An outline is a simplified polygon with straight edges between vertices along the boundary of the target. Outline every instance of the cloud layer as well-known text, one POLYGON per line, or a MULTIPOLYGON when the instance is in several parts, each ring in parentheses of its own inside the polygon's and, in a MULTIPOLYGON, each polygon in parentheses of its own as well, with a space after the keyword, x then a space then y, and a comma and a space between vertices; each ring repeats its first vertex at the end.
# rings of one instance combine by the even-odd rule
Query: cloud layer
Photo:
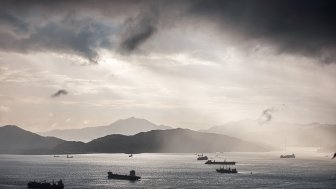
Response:
POLYGON ((334 35, 336 31, 336 12, 334 11, 336 7, 336 2, 328 0, 324 1, 285 0, 281 1, 273 0, 243 0, 231 1, 227 0, 221 1, 211 0, 209 1, 200 1, 193 6, 190 12, 197 16, 206 17, 220 25, 222 30, 232 30, 240 33, 248 39, 251 39, 269 42, 273 44, 278 48, 279 52, 294 53, 300 54, 304 56, 317 57, 324 63, 335 63, 336 36, 334 35))
POLYGON ((39 51, 50 51, 58 53, 73 54, 79 55, 91 62, 97 62, 99 58, 99 51, 103 49, 125 53, 132 53, 138 49, 155 34, 172 28, 182 28, 187 25, 192 25, 197 28, 207 27, 208 22, 218 26, 218 34, 232 32, 236 37, 263 44, 272 45, 281 53, 291 53, 314 58, 324 63, 335 63, 336 36, 336 23, 335 2, 327 0, 323 1, 286 0, 282 1, 270 0, 243 0, 231 1, 227 0, 165 1, 99 1, 94 3, 90 1, 48 1, 2 1, 0 19, 0 39, 2 51, 26 52, 39 51))

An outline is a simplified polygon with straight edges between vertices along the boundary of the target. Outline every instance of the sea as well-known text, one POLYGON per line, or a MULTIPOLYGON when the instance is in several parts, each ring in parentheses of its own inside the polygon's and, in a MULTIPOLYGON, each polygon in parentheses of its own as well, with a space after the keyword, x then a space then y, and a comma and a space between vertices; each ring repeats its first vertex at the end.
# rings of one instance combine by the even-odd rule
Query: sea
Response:
POLYGON ((242 152, 222 153, 205 153, 210 158, 219 161, 237 161, 237 166, 238 174, 222 174, 215 171, 220 165, 208 165, 203 161, 197 161, 197 154, 191 153, 182 154, 162 153, 152 153, 134 154, 132 158, 127 154, 71 154, 74 158, 66 158, 66 155, 59 155, 59 157, 53 157, 53 155, 0 155, 0 188, 6 189, 19 188, 27 188, 28 181, 41 181, 45 180, 48 182, 60 180, 61 178, 66 188, 77 189, 124 188, 287 188, 321 188, 325 189, 330 188, 336 188, 336 159, 332 160, 331 154, 325 153, 309 152, 295 153, 296 159, 280 159, 281 152, 253 153, 242 152), (108 170, 119 174, 129 174, 129 170, 135 170, 137 175, 142 177, 139 181, 116 180, 108 179, 107 174, 108 170))

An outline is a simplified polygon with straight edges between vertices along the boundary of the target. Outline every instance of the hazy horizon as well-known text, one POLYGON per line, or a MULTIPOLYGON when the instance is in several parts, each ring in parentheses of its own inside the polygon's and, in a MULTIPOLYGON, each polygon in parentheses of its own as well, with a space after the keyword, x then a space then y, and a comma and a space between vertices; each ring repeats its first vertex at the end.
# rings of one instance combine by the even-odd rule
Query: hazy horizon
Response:
MULTIPOLYGON (((18 125, 10 123, 0 125, 0 127, 10 125, 17 126, 23 129, 33 132, 42 133, 50 131, 59 130, 83 129, 88 128, 101 127, 108 126, 118 121, 122 120, 126 120, 132 118, 146 120, 157 125, 160 125, 172 127, 173 129, 178 128, 188 129, 196 131, 200 131, 209 129, 215 127, 220 127, 224 126, 228 124, 232 124, 247 121, 258 123, 258 120, 259 119, 247 119, 233 120, 221 123, 214 125, 209 124, 209 125, 199 128, 182 127, 178 127, 173 125, 169 125, 164 123, 152 122, 154 121, 145 118, 133 116, 129 117, 128 117, 117 119, 113 121, 107 122, 100 125, 93 123, 90 125, 83 124, 82 127, 66 128, 60 128, 45 130, 30 130, 29 128, 25 128, 25 125, 18 125)), ((267 126, 263 126, 259 124, 258 125, 258 127, 263 128, 272 127, 272 125, 277 125, 282 123, 299 125, 304 126, 317 124, 322 125, 327 125, 332 126, 336 125, 336 123, 329 123, 315 122, 299 123, 283 121, 272 121, 272 123, 268 123, 267 126)))
POLYGON ((60 1, 49 3, 38 1, 2 1, 0 20, 0 125, 17 125, 30 131, 39 132, 57 129, 72 129, 108 125, 118 120, 133 117, 143 118, 158 124, 197 130, 241 120, 258 120, 261 127, 266 127, 273 122, 284 122, 305 124, 316 122, 330 124, 336 124, 336 74, 334 13, 328 9, 328 2, 254 1, 188 1, 100 1, 96 3, 89 1, 60 1))

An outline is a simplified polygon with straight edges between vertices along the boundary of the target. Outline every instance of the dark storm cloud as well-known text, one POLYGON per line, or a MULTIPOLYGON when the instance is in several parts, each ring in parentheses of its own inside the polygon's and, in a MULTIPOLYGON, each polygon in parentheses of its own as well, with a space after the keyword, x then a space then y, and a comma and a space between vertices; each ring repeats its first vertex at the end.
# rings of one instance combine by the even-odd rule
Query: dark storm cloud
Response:
POLYGON ((28 24, 26 23, 22 20, 14 15, 13 15, 8 12, 5 11, 0 13, 0 20, 2 27, 9 27, 15 31, 13 32, 20 33, 24 33, 28 31, 28 24))
POLYGON ((4 50, 24 52, 39 51, 53 51, 62 53, 77 54, 87 59, 92 63, 96 63, 99 57, 97 50, 99 48, 104 48, 112 46, 112 44, 109 38, 108 33, 109 28, 101 24, 88 20, 83 20, 81 21, 72 21, 69 23, 50 22, 40 27, 36 28, 26 36, 16 36, 11 34, 0 32, 0 38, 1 44, 0 48, 4 50), (73 26, 78 22, 83 22, 77 27, 73 26))
POLYGON ((151 37, 157 30, 155 20, 156 18, 152 16, 139 16, 139 17, 127 19, 124 25, 126 29, 125 29, 119 49, 122 52, 131 52, 138 48, 141 44, 151 37))
POLYGON ((194 4, 190 11, 190 15, 204 17, 220 25, 223 30, 232 30, 241 34, 249 39, 253 39, 270 42, 276 46, 280 52, 293 53, 318 58, 325 63, 335 63, 336 53, 336 1, 328 0, 261 0, 205 0, 201 0, 194 4))
POLYGON ((80 18, 73 16, 68 12, 69 15, 48 15, 44 21, 42 12, 41 17, 36 13, 28 13, 24 11, 21 11, 20 6, 18 8, 9 6, 1 7, 0 21, 1 25, 0 30, 0 40, 1 44, 0 49, 7 51, 21 52, 48 51, 70 54, 77 54, 87 59, 92 63, 96 63, 99 57, 97 49, 102 48, 107 48, 112 46, 112 42, 109 36, 111 32, 111 28, 105 24, 90 18, 80 18))
MULTIPOLYGON (((92 63, 96 63, 99 59, 99 49, 113 50, 113 38, 117 34, 119 29, 110 21, 114 19, 118 22, 118 19, 124 19, 134 16, 132 12, 143 5, 140 1, 94 1, 82 1, 79 3, 75 1, 4 1, 0 3, 0 50, 25 53, 47 51, 68 54, 75 54, 81 56, 92 63), (136 3, 135 7, 130 3, 136 3)), ((128 47, 135 49, 143 40, 145 33, 135 34, 135 37, 129 35, 128 43, 134 42, 128 47)))
POLYGON ((58 97, 62 95, 67 95, 68 93, 66 90, 62 89, 60 90, 59 90, 55 93, 50 96, 55 98, 56 97, 58 97))
POLYGON ((179 4, 190 4, 186 2, 181 3, 161 1, 143 0, 118 0, 110 1, 104 0, 92 1, 84 0, 79 2, 70 0, 65 1, 33 1, 5 1, 1 2, 0 10, 2 14, 0 16, 0 24, 4 26, 0 28, 0 39, 3 45, 0 47, 2 50, 23 52, 38 51, 53 51, 71 54, 76 54, 88 59, 91 62, 96 62, 99 58, 99 49, 116 50, 122 53, 128 54, 135 51, 158 31, 158 20, 160 12, 165 12, 165 17, 162 25, 167 24, 168 20, 174 20, 171 16, 170 10, 177 10, 179 4))
POLYGON ((155 34, 171 27, 182 27, 189 24, 203 29, 208 22, 215 23, 224 34, 227 30, 241 38, 252 39, 261 43, 265 42, 275 46, 280 52, 296 54, 316 58, 325 63, 334 63, 336 59, 336 1, 322 0, 208 0, 160 1, 143 0, 107 1, 103 0, 97 1, 33 1, 0 1, 0 34, 1 50, 22 52, 39 51, 54 51, 69 54, 77 54, 87 59, 91 62, 96 62, 99 58, 99 49, 116 50, 127 54, 136 51, 155 34))

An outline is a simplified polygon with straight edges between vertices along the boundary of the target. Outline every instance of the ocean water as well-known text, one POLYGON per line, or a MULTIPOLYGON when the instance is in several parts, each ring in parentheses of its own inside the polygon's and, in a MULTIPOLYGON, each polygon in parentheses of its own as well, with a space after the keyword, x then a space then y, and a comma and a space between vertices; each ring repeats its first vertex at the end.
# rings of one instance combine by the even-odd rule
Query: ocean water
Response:
POLYGON ((0 155, 0 188, 26 188, 27 181, 34 180, 46 180, 48 181, 62 179, 66 188, 177 188, 336 188, 336 159, 332 160, 324 154, 314 153, 304 153, 300 154, 296 153, 297 159, 279 159, 280 152, 272 152, 268 153, 219 153, 207 154, 211 159, 222 160, 233 160, 238 162, 237 167, 239 174, 221 174, 214 171, 220 165, 207 165, 203 163, 206 161, 196 161, 196 154, 136 154, 131 158, 126 154, 88 154, 76 155, 71 159, 67 159, 64 155, 56 158, 51 155, 0 155), (136 170, 136 174, 143 178, 139 181, 111 180, 107 179, 107 173, 110 169, 113 173, 128 174, 131 169, 136 170))

